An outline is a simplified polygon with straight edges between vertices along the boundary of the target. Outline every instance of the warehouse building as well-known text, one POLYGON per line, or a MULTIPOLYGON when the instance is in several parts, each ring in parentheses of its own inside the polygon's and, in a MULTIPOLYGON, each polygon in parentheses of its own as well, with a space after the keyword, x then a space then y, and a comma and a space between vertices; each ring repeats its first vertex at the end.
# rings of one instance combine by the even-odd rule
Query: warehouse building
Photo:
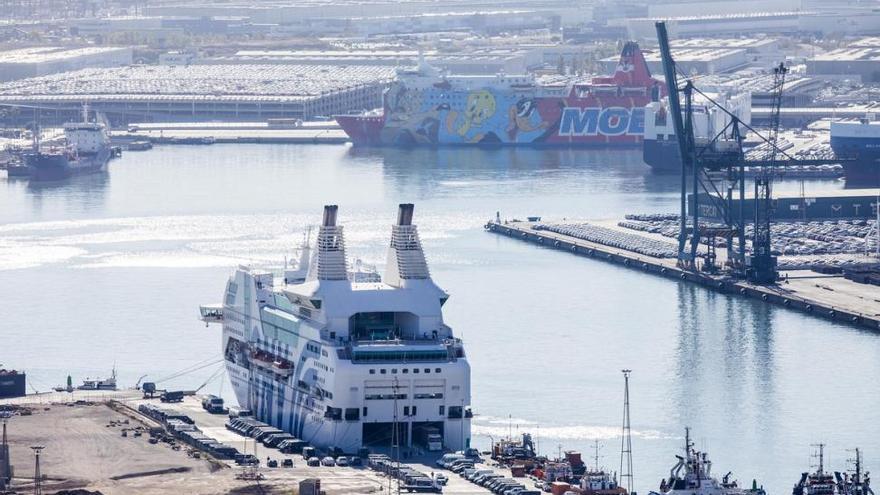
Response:
POLYGON ((54 47, 41 46, 11 50, 0 53, 0 82, 10 81, 27 78, 86 68, 109 67, 117 67, 132 64, 132 49, 128 47, 116 47, 90 46, 74 48, 54 47))
POLYGON ((317 64, 337 66, 391 66, 406 67, 418 65, 420 57, 430 65, 457 74, 494 74, 502 72, 510 74, 524 73, 531 67, 542 64, 542 50, 498 47, 481 47, 454 52, 442 52, 434 50, 425 52, 410 49, 356 50, 241 50, 232 55, 212 57, 198 63, 247 64, 317 64))
POLYGON ((76 118, 78 108, 84 103, 105 114, 113 124, 125 124, 130 122, 223 120, 228 121, 252 121, 273 118, 295 118, 304 119, 375 108, 381 105, 382 92, 396 72, 393 67, 344 67, 321 65, 191 65, 187 66, 137 66, 109 69, 89 69, 0 84, 0 102, 43 106, 43 122, 64 121, 76 118))
MULTIPOLYGON (((731 71, 745 66, 749 61, 747 51, 743 49, 688 48, 676 49, 671 52, 677 66, 684 74, 698 74, 707 75, 731 71)), ((642 49, 650 71, 657 74, 663 74, 662 61, 658 50, 651 51, 642 49)), ((618 63, 619 56, 605 58, 601 60, 602 70, 607 73, 613 72, 618 63)))
POLYGON ((873 47, 869 46, 851 46, 830 51, 807 60, 807 70, 808 74, 819 76, 847 76, 860 78, 862 82, 880 82, 880 46, 873 47))

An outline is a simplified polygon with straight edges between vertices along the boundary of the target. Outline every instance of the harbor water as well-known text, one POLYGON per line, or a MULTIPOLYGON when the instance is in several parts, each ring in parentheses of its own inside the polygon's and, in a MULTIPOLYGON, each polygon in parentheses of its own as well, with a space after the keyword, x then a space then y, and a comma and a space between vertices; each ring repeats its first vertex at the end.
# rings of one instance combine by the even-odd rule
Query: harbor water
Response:
MULTIPOLYGON (((588 459, 593 439, 603 442, 601 463, 615 472, 619 468, 623 386, 621 369, 630 367, 635 485, 640 494, 656 488, 680 453, 685 425, 692 428, 697 447, 708 449, 718 477, 729 471, 745 485, 755 478, 773 494, 785 494, 810 465, 811 443, 827 442, 825 465, 843 471, 854 447, 863 448, 866 469, 880 469, 880 334, 807 316, 483 232, 482 225, 499 211, 504 218, 541 215, 547 218, 609 219, 633 212, 674 212, 678 206, 677 178, 652 175, 637 151, 482 149, 471 148, 355 150, 345 145, 221 145, 165 147, 128 154, 110 164, 108 172, 37 187, 25 181, 0 179, 0 311, 0 363, 27 371, 31 389, 44 391, 67 380, 109 374, 115 362, 121 384, 132 385, 143 375, 154 382, 192 365, 220 360, 219 328, 206 326, 197 319, 199 303, 218 302, 230 269, 241 263, 280 269, 300 242, 306 226, 319 222, 322 204, 339 204, 350 256, 381 267, 398 202, 413 202, 433 277, 452 296, 444 308, 447 323, 464 339, 472 373, 475 442, 482 448, 503 437, 531 431, 543 453, 556 454, 559 448, 581 450, 588 459)), ((220 367, 212 364, 159 386, 197 388, 220 367)), ((231 397, 229 384, 218 378, 201 390, 231 397)), ((837 181, 809 181, 811 193, 844 187, 837 181)), ((798 183, 780 183, 776 191, 798 191, 798 183)))

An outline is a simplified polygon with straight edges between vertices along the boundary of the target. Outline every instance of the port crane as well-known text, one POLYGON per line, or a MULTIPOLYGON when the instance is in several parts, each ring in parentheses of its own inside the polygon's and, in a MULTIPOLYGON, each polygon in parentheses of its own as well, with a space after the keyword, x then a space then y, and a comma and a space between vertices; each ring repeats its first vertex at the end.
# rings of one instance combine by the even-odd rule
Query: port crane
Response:
POLYGON ((681 159, 680 202, 680 220, 678 240, 678 265, 683 268, 713 273, 719 270, 716 264, 716 239, 726 238, 727 266, 730 274, 760 284, 771 284, 778 278, 776 260, 772 250, 770 225, 773 211, 772 180, 779 167, 834 164, 849 160, 845 157, 822 159, 796 159, 780 149, 777 143, 783 90, 787 69, 781 62, 773 71, 771 126, 767 135, 762 135, 708 95, 695 86, 693 80, 686 78, 680 83, 664 22, 656 22, 656 28, 664 74, 667 86, 668 102, 681 159), (693 101, 696 93, 728 116, 729 122, 702 146, 698 147, 694 136, 693 101), (746 167, 758 171, 755 179, 752 248, 750 255, 746 256, 746 220, 744 212, 746 180, 746 167), (745 131, 753 131, 768 149, 765 157, 747 160, 742 145, 745 131), (707 211, 719 212, 724 223, 701 222, 700 216, 707 211), (707 247, 702 268, 697 265, 698 246, 705 241, 707 247))

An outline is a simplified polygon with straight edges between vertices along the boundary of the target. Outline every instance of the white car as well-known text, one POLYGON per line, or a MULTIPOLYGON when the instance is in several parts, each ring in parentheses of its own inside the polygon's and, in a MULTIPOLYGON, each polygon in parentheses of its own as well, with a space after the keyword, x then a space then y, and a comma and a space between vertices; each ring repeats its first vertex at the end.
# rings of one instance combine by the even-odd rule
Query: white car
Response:
POLYGON ((328 457, 324 457, 321 461, 322 466, 332 467, 336 465, 336 463, 333 457, 327 456, 328 457))

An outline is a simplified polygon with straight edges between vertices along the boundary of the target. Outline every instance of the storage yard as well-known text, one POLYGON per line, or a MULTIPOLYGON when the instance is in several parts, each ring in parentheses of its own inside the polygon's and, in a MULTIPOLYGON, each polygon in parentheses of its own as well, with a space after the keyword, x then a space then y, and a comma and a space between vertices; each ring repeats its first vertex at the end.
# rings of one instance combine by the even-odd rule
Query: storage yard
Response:
POLYGON ((344 67, 315 65, 195 65, 191 66, 136 66, 106 69, 88 69, 0 84, 0 104, 39 105, 46 119, 56 118, 63 122, 76 116, 84 102, 106 114, 110 121, 117 124, 156 120, 260 120, 272 118, 294 118, 305 119, 380 107, 382 90, 394 73, 393 68, 381 66, 344 67))

